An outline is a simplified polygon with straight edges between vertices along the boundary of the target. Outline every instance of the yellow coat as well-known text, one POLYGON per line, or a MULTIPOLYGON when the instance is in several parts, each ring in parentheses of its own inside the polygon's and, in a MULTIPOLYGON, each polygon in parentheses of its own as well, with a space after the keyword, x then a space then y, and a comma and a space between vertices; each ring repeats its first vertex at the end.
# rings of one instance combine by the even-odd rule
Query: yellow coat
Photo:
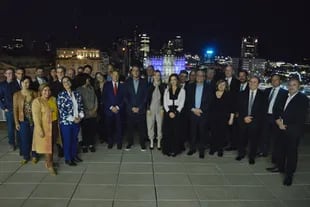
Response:
POLYGON ((34 124, 34 130, 33 137, 32 150, 35 151, 40 154, 52 154, 53 143, 52 138, 52 124, 53 118, 52 113, 54 109, 51 108, 48 102, 54 102, 55 106, 56 104, 56 99, 52 96, 49 101, 44 100, 40 96, 33 101, 32 105, 32 109, 34 124), (43 133, 44 137, 39 136, 43 133))

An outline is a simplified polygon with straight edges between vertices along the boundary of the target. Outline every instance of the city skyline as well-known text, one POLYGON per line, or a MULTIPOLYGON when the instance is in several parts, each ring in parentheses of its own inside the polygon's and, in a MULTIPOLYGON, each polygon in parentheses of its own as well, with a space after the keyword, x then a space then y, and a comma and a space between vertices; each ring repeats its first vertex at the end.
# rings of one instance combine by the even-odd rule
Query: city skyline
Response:
POLYGON ((309 33, 305 28, 307 19, 304 4, 293 3, 289 5, 272 1, 254 1, 250 3, 235 2, 231 3, 215 2, 205 2, 206 5, 193 2, 189 5, 157 2, 151 5, 132 3, 122 3, 118 4, 111 2, 104 3, 92 1, 88 2, 70 0, 65 2, 55 1, 40 2, 34 1, 22 2, 14 1, 2 1, 0 9, 0 22, 3 26, 0 36, 4 37, 18 35, 35 39, 51 37, 55 41, 57 46, 64 46, 65 42, 77 38, 84 44, 95 46, 102 49, 111 47, 112 42, 118 37, 131 37, 136 26, 138 26, 141 32, 146 33, 151 37, 151 49, 159 50, 163 43, 177 35, 181 35, 184 40, 184 47, 186 52, 201 53, 207 47, 213 47, 219 55, 240 56, 240 39, 249 35, 258 37, 259 41, 258 53, 260 57, 278 60, 301 60, 308 57, 309 33))

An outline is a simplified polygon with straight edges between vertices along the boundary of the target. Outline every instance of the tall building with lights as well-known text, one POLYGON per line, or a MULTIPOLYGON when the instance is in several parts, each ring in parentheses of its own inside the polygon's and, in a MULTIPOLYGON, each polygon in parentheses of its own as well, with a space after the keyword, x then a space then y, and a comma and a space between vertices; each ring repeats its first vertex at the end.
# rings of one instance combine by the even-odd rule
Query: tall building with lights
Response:
POLYGON ((256 58, 258 55, 257 51, 258 39, 254 37, 248 36, 250 37, 246 37, 242 38, 241 49, 241 58, 256 58))
POLYGON ((140 50, 141 56, 143 59, 147 57, 148 57, 148 55, 150 52, 150 37, 146 34, 141 34, 139 35, 140 37, 140 50))
POLYGON ((56 50, 56 56, 57 54, 56 61, 56 66, 63 66, 68 69, 68 68, 72 68, 76 70, 77 70, 78 67, 88 65, 92 66, 93 70, 93 74, 94 74, 99 71, 102 72, 103 64, 103 60, 101 56, 100 50, 92 48, 87 48, 83 47, 85 48, 60 48, 56 50))

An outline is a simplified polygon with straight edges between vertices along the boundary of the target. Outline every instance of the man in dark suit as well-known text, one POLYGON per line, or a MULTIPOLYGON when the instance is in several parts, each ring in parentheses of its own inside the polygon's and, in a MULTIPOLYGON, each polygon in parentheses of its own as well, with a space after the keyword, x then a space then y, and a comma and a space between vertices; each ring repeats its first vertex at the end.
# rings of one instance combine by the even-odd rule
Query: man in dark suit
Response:
POLYGON ((289 93, 282 108, 275 111, 275 115, 276 123, 280 131, 278 140, 276 148, 277 152, 277 161, 275 167, 266 169, 273 172, 282 172, 286 174, 283 184, 288 186, 292 185, 293 175, 296 170, 297 166, 298 152, 298 147, 300 139, 303 135, 304 131, 304 125, 306 118, 308 108, 309 104, 309 99, 303 94, 299 92, 300 84, 299 79, 292 78, 288 83, 288 89, 289 93))
POLYGON ((238 73, 238 78, 240 83, 239 92, 241 92, 249 89, 248 80, 248 72, 245 70, 240 70, 238 73))
MULTIPOLYGON (((265 110, 266 108, 265 115, 263 125, 262 135, 261 142, 259 148, 259 156, 267 157, 268 155, 271 143, 274 143, 276 137, 277 137, 275 133, 278 132, 275 121, 274 112, 275 110, 285 104, 285 100, 288 92, 284 89, 280 87, 281 81, 280 76, 276 74, 275 74, 271 76, 271 81, 272 87, 265 89, 264 93, 265 97, 265 106, 266 104, 265 110)), ((274 160, 275 158, 275 154, 273 153, 272 159, 274 160)))
POLYGON ((64 90, 63 85, 61 82, 62 78, 65 76, 66 70, 64 67, 58 67, 57 66, 56 71, 57 80, 50 83, 52 96, 56 97, 57 98, 60 91, 64 90))
POLYGON ((35 79, 32 83, 32 84, 31 88, 36 91, 38 91, 39 86, 44 83, 47 83, 48 81, 46 77, 44 77, 44 70, 42 68, 38 67, 37 69, 36 67, 36 75, 35 79))
POLYGON ((234 70, 232 66, 231 65, 227 65, 225 69, 225 79, 227 82, 229 91, 233 93, 238 93, 240 89, 240 81, 232 75, 234 75, 234 70))
POLYGON ((207 116, 209 109, 210 103, 212 99, 212 96, 210 88, 205 81, 205 72, 201 70, 196 71, 196 83, 189 84, 187 92, 186 103, 188 111, 190 111, 189 117, 190 121, 190 149, 187 155, 193 155, 196 151, 197 147, 199 151, 199 157, 204 159, 204 147, 206 130, 207 122, 207 116))
POLYGON ((132 77, 127 80, 126 83, 125 102, 127 110, 127 132, 128 144, 125 150, 130 150, 133 144, 134 140, 133 136, 134 134, 134 128, 137 127, 138 129, 141 148, 141 152, 146 150, 145 141, 147 137, 146 120, 146 113, 147 91, 147 85, 146 81, 140 78, 140 67, 136 65, 132 67, 131 72, 132 77))
MULTIPOLYGON (((234 77, 234 70, 232 66, 231 65, 227 65, 224 70, 225 75, 225 79, 227 83, 228 89, 232 97, 236 97, 237 98, 240 91, 240 81, 234 77)), ((227 133, 228 139, 228 144, 227 148, 224 149, 228 151, 236 150, 238 145, 238 136, 236 133, 236 124, 233 124, 235 125, 229 127, 228 134, 227 133)), ((233 108, 236 108, 236 102, 233 102, 234 105, 233 108)))
POLYGON ((258 89, 259 83, 260 81, 258 77, 252 77, 249 81, 249 90, 241 92, 238 102, 238 111, 237 109, 239 115, 238 119, 240 130, 240 140, 238 144, 238 155, 235 160, 241 161, 245 156, 247 143, 249 146, 249 164, 255 164, 255 158, 257 150, 258 145, 259 133, 260 132, 263 115, 262 111, 264 111, 264 95, 262 91, 258 89))
POLYGON ((154 67, 153 65, 149 65, 146 69, 146 78, 145 78, 147 82, 147 86, 150 87, 153 83, 153 79, 154 71, 155 73, 154 67))
POLYGON ((122 149, 122 119, 121 112, 124 108, 124 88, 123 84, 119 82, 119 72, 115 70, 111 73, 111 75, 112 81, 109 81, 105 84, 102 97, 104 101, 103 100, 104 106, 105 120, 108 137, 108 148, 110 149, 112 148, 114 143, 116 142, 117 143, 117 147, 118 149, 122 149))

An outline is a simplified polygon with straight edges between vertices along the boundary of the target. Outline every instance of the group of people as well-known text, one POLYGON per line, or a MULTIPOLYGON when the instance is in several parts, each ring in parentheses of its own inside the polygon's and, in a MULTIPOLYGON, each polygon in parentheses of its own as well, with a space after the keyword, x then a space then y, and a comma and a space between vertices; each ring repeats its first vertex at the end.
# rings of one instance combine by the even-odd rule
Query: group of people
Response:
POLYGON ((22 164, 27 163, 31 157, 33 164, 38 162, 38 154, 46 154, 46 166, 52 174, 56 174, 53 164, 53 148, 57 146, 59 158, 64 156, 65 163, 70 166, 75 166, 83 160, 78 156, 78 145, 84 153, 96 151, 96 134, 101 142, 106 141, 109 149, 116 145, 118 150, 123 149, 124 137, 127 137, 125 150, 130 150, 134 144, 134 133, 138 131, 139 143, 142 151, 146 150, 148 140, 151 151, 155 147, 165 155, 174 157, 186 150, 187 143, 189 147, 187 155, 191 156, 198 151, 199 158, 205 158, 205 150, 209 147, 209 154, 222 157, 225 150, 237 150, 236 160, 240 161, 248 154, 249 164, 255 164, 256 156, 267 156, 271 153, 274 166, 267 169, 272 172, 282 172, 286 174, 284 184, 291 185, 297 164, 298 145, 303 132, 309 101, 307 97, 299 92, 300 83, 298 79, 291 78, 288 83, 288 91, 282 89, 280 76, 275 74, 271 78, 272 87, 263 91, 259 89, 260 78, 254 76, 250 78, 247 71, 240 70, 235 78, 233 67, 229 65, 221 70, 216 71, 211 68, 204 70, 181 71, 180 74, 170 74, 167 83, 163 82, 160 70, 155 70, 153 66, 148 66, 145 70, 146 74, 141 77, 141 68, 137 65, 132 66, 128 77, 122 76, 110 65, 107 75, 98 72, 92 77, 92 68, 87 65, 76 70, 60 67, 51 70, 49 79, 44 78, 42 68, 37 68, 34 82, 28 77, 24 75, 24 69, 6 69, 5 74, 6 80, 0 84, 0 106, 5 112, 8 128, 8 137, 11 148, 15 150, 15 130, 21 155, 23 156, 22 164))

